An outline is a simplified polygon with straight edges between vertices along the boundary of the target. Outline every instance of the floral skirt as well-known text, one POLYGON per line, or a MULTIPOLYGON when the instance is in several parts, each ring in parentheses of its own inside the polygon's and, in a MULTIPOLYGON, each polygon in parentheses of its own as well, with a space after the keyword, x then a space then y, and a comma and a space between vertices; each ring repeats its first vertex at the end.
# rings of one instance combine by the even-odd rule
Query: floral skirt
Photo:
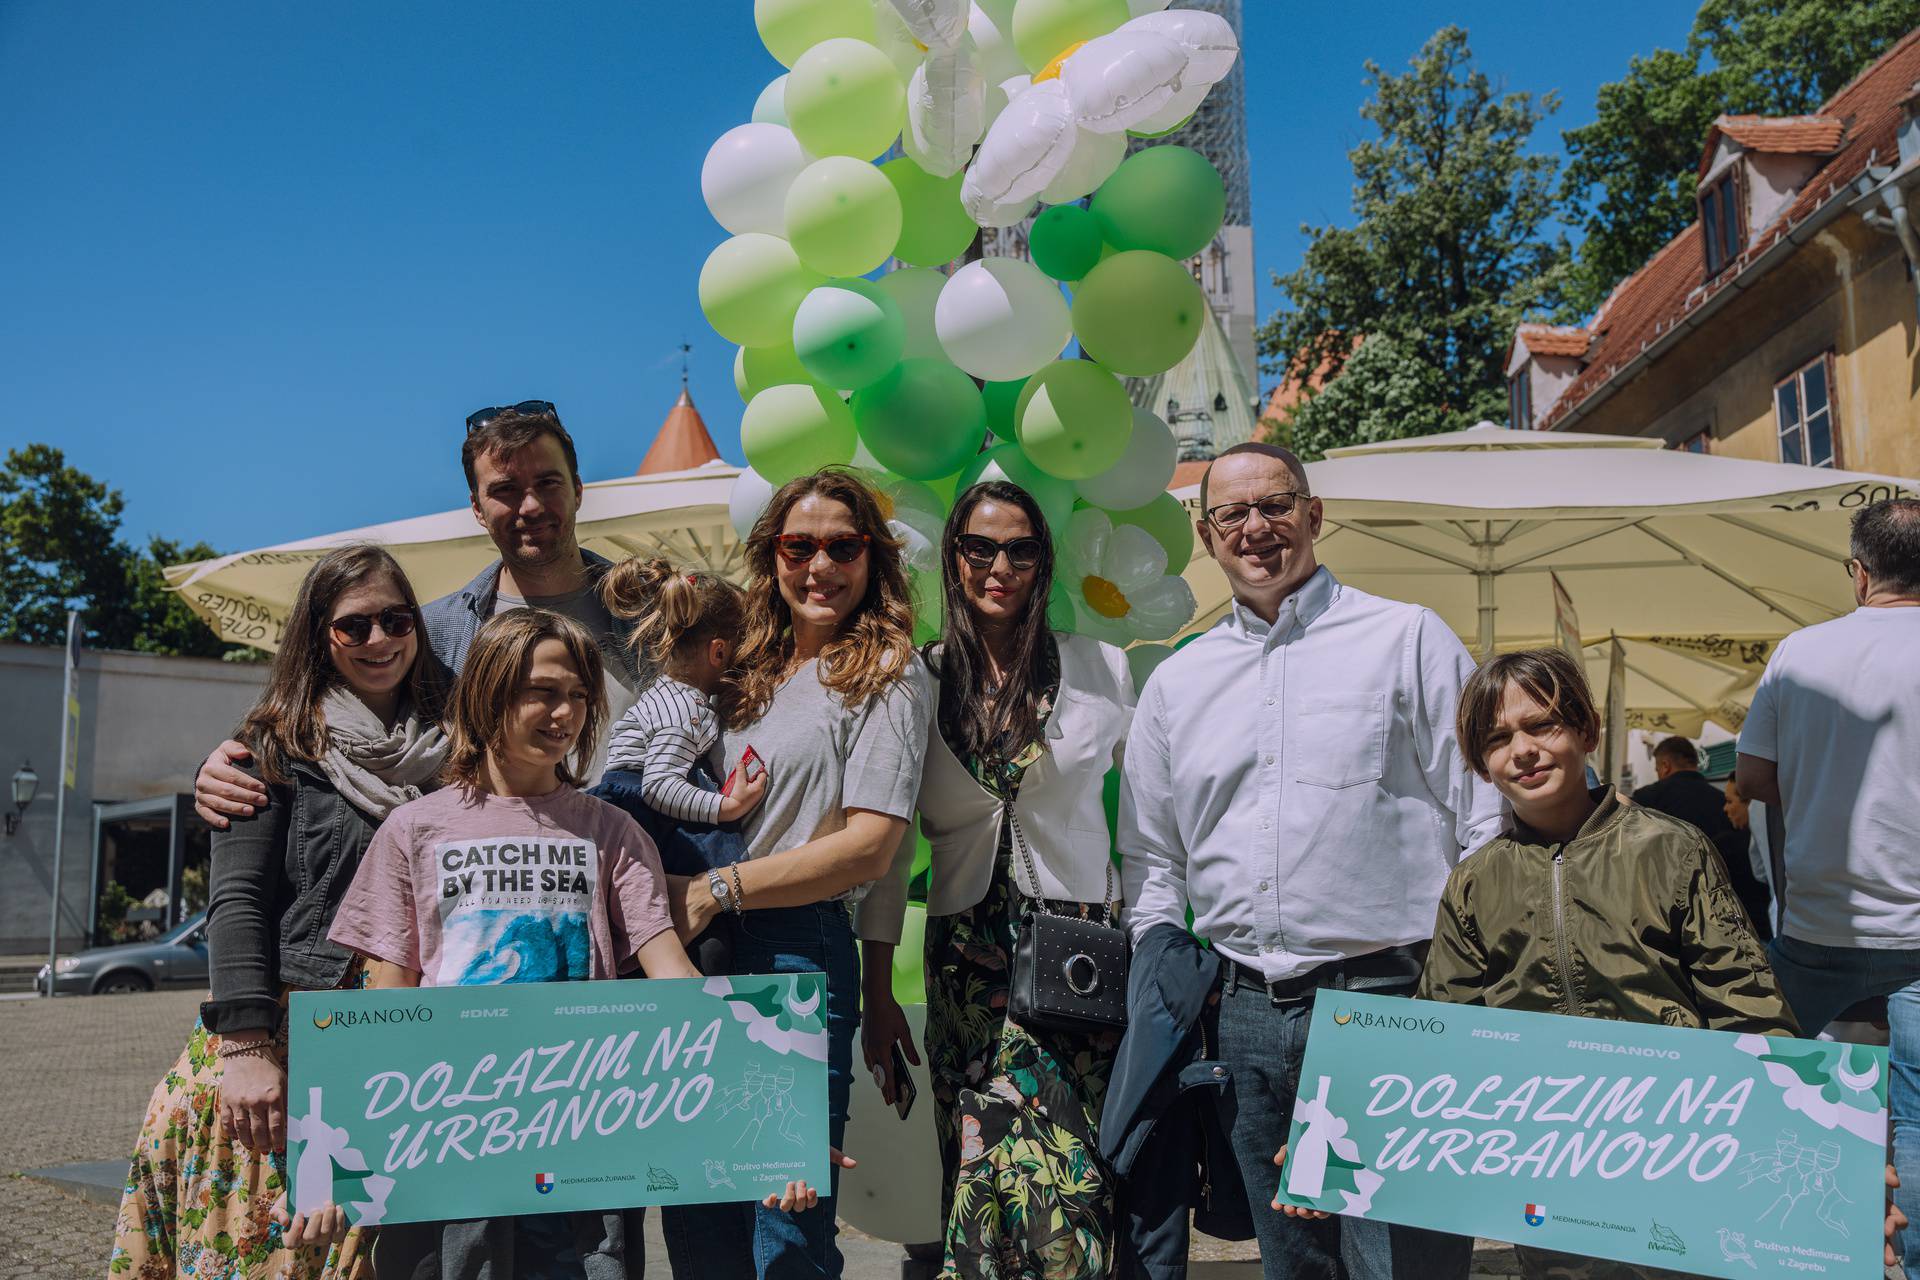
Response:
POLYGON ((1097 1124, 1119 1040, 1118 1032, 1095 1035, 1029 1030, 1006 1019, 1012 953, 1031 903, 1016 889, 1004 849, 986 897, 967 912, 927 920, 928 1020, 927 1043, 936 1125, 943 1163, 946 1224, 943 1280, 1088 1280, 1113 1274, 1115 1233, 1114 1188, 1098 1157, 1097 1124))
MULTIPOLYGON (((285 1153, 260 1153, 232 1141, 220 1119, 217 1094, 223 1070, 217 1055, 220 1038, 197 1020, 184 1052, 154 1091, 135 1147, 119 1213, 109 1271, 111 1280, 158 1280, 180 1276, 204 1280, 363 1280, 371 1278, 371 1234, 355 1228, 337 1246, 288 1249, 269 1213, 286 1185, 285 1153)), ((286 1059, 287 1037, 284 1017, 273 1041, 282 1062, 286 1059)))

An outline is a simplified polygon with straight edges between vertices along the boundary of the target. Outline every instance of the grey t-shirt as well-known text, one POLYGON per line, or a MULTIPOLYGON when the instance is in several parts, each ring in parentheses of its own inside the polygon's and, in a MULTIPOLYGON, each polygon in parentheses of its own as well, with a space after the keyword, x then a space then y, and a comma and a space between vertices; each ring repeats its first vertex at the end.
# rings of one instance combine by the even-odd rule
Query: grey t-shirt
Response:
POLYGON ((495 615, 520 607, 530 607, 562 614, 581 624, 594 638, 602 654, 608 714, 595 749, 588 785, 594 785, 604 773, 613 726, 634 705, 641 682, 634 668, 636 659, 624 641, 626 628, 618 625, 595 588, 589 586, 562 596, 519 598, 498 590, 494 610, 495 615))
MULTIPOLYGON (((750 744, 768 769, 768 789, 762 801, 743 822, 750 858, 791 849, 845 828, 845 809, 854 808, 910 819, 918 792, 931 714, 931 687, 924 665, 915 657, 906 675, 857 709, 850 709, 820 682, 817 661, 807 661, 779 688, 765 714, 750 726, 726 732, 722 741, 723 765, 730 771, 750 744)), ((856 899, 865 894, 864 886, 841 896, 856 899)))

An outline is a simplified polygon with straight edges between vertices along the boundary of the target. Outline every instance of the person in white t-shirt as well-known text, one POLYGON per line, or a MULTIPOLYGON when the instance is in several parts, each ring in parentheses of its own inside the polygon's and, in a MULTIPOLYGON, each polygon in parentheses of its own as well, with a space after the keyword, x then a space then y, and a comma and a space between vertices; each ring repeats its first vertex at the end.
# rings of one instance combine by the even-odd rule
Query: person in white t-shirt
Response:
MULTIPOLYGON (((1874 996, 1888 997, 1894 1162, 1903 1186, 1894 1199, 1911 1219, 1920 1211, 1920 499, 1899 497, 1867 506, 1854 516, 1849 569, 1859 607, 1848 615, 1791 634, 1777 646, 1758 685, 1739 742, 1736 780, 1741 796, 1782 808, 1785 884, 1772 886, 1784 904, 1783 923, 1769 950, 1776 976, 1806 1034, 1814 1035, 1851 1005, 1874 996)), ((1907 1276, 1920 1279, 1920 1249, 1907 1249, 1907 1276)))

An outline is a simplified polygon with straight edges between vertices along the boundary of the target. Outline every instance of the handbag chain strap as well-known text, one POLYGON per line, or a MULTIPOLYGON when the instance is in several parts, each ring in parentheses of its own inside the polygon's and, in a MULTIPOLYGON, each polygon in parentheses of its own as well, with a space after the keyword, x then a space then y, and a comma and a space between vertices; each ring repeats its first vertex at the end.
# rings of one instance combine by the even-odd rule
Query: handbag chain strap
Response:
MULTIPOLYGON (((1029 895, 1040 914, 1066 918, 1062 913, 1054 911, 1039 891, 1041 887, 1028 841, 1011 802, 1003 799, 1002 806, 1005 821, 1010 825, 1011 842, 1021 860, 1033 889, 1029 895)), ((1113 923, 1117 914, 1112 863, 1108 858, 1105 868, 1104 908, 1109 923, 1113 923)))

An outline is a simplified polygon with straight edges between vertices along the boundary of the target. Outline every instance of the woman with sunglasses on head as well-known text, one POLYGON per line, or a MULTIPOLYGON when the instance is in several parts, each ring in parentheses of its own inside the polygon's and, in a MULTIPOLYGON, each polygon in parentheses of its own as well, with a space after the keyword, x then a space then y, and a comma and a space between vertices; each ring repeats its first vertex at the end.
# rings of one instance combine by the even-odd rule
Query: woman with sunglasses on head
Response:
MULTIPOLYGON (((1007 1275, 1073 1280, 1109 1275, 1115 1266, 1113 1190, 1100 1169, 1096 1128, 1120 1034, 1019 1025, 1007 1015, 1016 944, 1037 910, 1112 921, 1120 906, 1103 797, 1103 778, 1118 762, 1136 696, 1123 652, 1084 636, 1051 631, 1046 616, 1054 565, 1052 539, 1036 502, 1018 486, 991 481, 973 486, 957 498, 941 539, 946 634, 925 652, 937 682, 937 713, 917 808, 931 851, 926 933, 927 1049, 944 1179, 944 1276, 1007 1275)), ((901 934, 912 849, 903 848, 890 876, 863 901, 859 922, 865 957, 865 1058, 892 1102, 894 1044, 917 1062, 905 1016, 889 989, 893 954, 901 934)))
MULTIPOLYGON (((912 612, 900 547, 873 492, 847 471, 830 468, 783 484, 754 525, 746 542, 747 610, 722 748, 724 761, 739 765, 750 748, 755 758, 742 773, 764 767, 767 787, 759 806, 742 820, 748 856, 727 870, 676 884, 676 918, 684 938, 698 936, 721 911, 734 912, 734 973, 819 972, 826 974, 830 1143, 840 1146, 848 1111, 853 1039, 860 1018, 858 962, 848 910, 850 901, 887 872, 906 832, 919 782, 930 704, 927 674, 911 648, 912 612)), ((823 1196, 816 1208, 798 1213, 751 1206, 688 1206, 665 1229, 677 1275, 738 1275, 742 1236, 751 1238, 752 1267, 762 1279, 840 1275, 833 1200, 823 1196), (740 1214, 753 1214, 750 1233, 740 1214)))
POLYGON ((154 1092, 136 1148, 116 1228, 111 1274, 143 1277, 183 1275, 370 1276, 362 1232, 349 1232, 336 1246, 304 1243, 338 1236, 337 1210, 282 1226, 269 1215, 285 1186, 287 995, 361 984, 361 967, 326 934, 375 830, 391 810, 432 788, 448 751, 428 663, 422 662, 416 597, 401 567, 381 548, 362 545, 332 550, 310 569, 292 606, 264 691, 237 731, 271 800, 265 808, 213 833, 207 931, 211 956, 210 994, 184 1054, 154 1092))

